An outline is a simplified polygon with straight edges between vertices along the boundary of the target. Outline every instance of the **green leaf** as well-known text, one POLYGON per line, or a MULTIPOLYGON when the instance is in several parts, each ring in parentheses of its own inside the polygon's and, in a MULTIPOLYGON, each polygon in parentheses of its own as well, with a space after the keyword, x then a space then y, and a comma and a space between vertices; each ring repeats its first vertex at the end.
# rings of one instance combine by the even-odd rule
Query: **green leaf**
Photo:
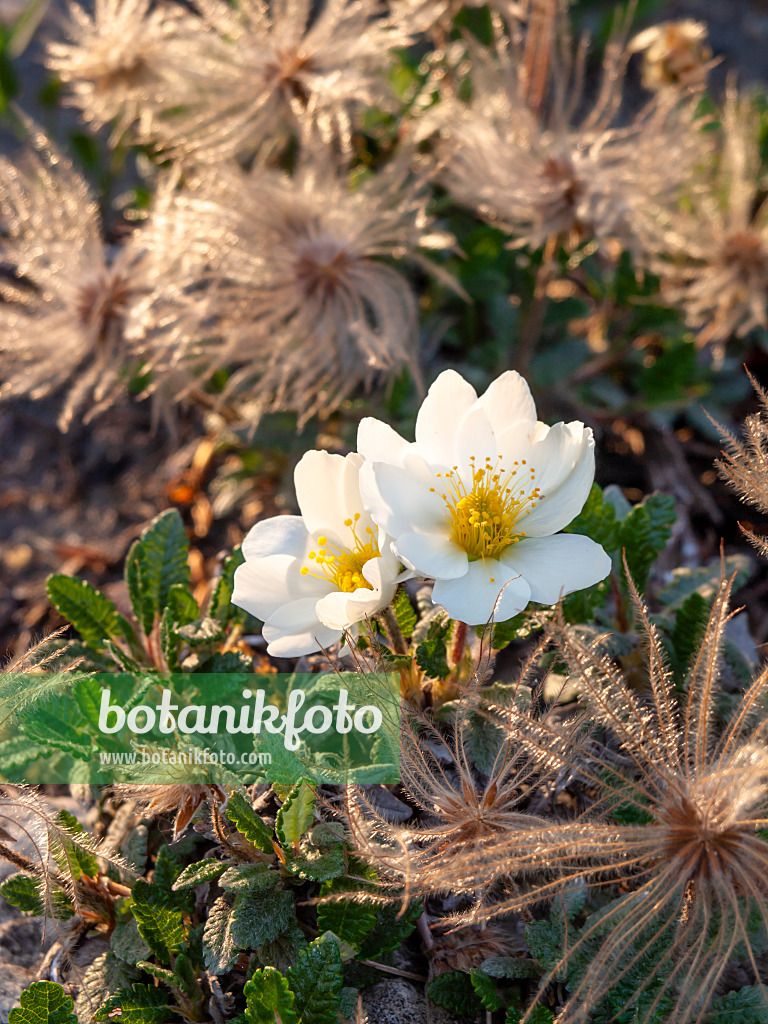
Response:
POLYGON ((209 912, 203 934, 203 952, 205 968, 213 975, 225 974, 232 966, 237 958, 239 950, 232 937, 230 928, 232 911, 232 899, 227 896, 221 896, 216 901, 209 912))
POLYGON ((553 920, 542 920, 530 922, 525 929, 525 939, 533 958, 539 962, 545 971, 553 970, 563 957, 565 942, 564 926, 562 917, 553 915, 553 920))
POLYGON ((485 1009, 491 1011, 497 1010, 503 1006, 503 1002, 499 995, 497 985, 494 979, 482 970, 478 969, 473 969, 470 973, 471 982, 474 990, 485 1009))
POLYGON ((110 995, 127 988, 140 979, 139 973, 134 966, 129 965, 116 957, 110 949, 95 959, 85 971, 75 1003, 75 1012, 81 1024, 92 1024, 95 1012, 110 995))
POLYGON ((359 956, 361 960, 379 958, 383 953, 397 950, 411 934, 423 912, 423 905, 417 901, 400 914, 400 905, 386 904, 377 909, 377 921, 375 926, 366 936, 360 948, 359 956))
POLYGON ((214 590, 207 612, 209 617, 223 623, 227 622, 231 616, 233 609, 231 602, 234 586, 234 571, 246 560, 239 545, 224 562, 221 575, 214 590))
POLYGON ((134 965, 146 960, 151 951, 148 944, 141 935, 136 920, 131 920, 117 923, 112 933, 110 941, 110 947, 113 953, 121 960, 129 964, 134 965))
POLYGON ((141 536, 132 546, 126 559, 125 574, 134 613, 146 636, 151 633, 155 620, 160 618, 168 603, 170 590, 176 584, 189 586, 188 541, 181 517, 176 509, 160 513, 144 531, 141 536))
POLYGON ((594 482, 585 503, 579 515, 565 528, 563 532, 584 535, 599 543, 608 552, 615 552, 619 545, 619 527, 614 507, 604 497, 603 490, 594 482))
POLYGON ((452 625, 451 619, 445 620, 436 618, 430 624, 427 636, 416 648, 415 655, 417 664, 428 677, 435 679, 445 679, 450 671, 447 661, 447 645, 452 625))
POLYGON ((129 989, 122 989, 105 1001, 96 1013, 95 1018, 96 1022, 119 1021, 123 1024, 159 1024, 174 1015, 173 1010, 168 1004, 168 996, 163 989, 148 984, 135 984, 129 989))
POLYGON ((58 835, 58 849, 54 846, 53 852, 54 858, 61 869, 71 874, 72 878, 77 879, 84 875, 90 878, 95 878, 99 872, 97 860, 91 852, 79 844, 81 835, 84 839, 89 840, 88 835, 76 817, 62 808, 56 815, 56 823, 64 829, 71 837, 58 835))
POLYGON ((84 642, 95 651, 104 649, 104 641, 109 638, 116 639, 121 635, 118 629, 118 613, 113 603, 86 581, 63 575, 52 575, 48 580, 46 586, 48 597, 61 614, 77 629, 84 642))
POLYGON ((400 630, 406 640, 410 638, 417 623, 417 615, 404 588, 400 587, 392 605, 400 630))
POLYGON ((172 888, 175 891, 192 888, 217 878, 226 870, 227 864, 213 859, 205 859, 186 866, 173 883, 172 888))
POLYGON ((633 507, 621 523, 619 529, 619 546, 625 550, 628 568, 637 588, 641 591, 645 588, 651 566, 671 535, 671 528, 676 518, 674 507, 674 497, 656 492, 645 498, 643 502, 633 507))
POLYGON ((240 793, 234 791, 229 799, 225 811, 226 817, 234 824, 238 831, 255 846, 264 852, 274 853, 273 839, 272 832, 240 793))
POLYGON ((14 906, 23 912, 42 917, 46 912, 41 894, 39 881, 34 877, 22 872, 10 875, 0 886, 0 893, 10 905, 14 906))
POLYGON ((265 864, 242 864, 228 868, 221 877, 219 884, 222 889, 229 892, 238 893, 242 892, 261 893, 272 892, 279 886, 280 878, 277 872, 269 869, 265 864))
POLYGON ((79 760, 91 761, 92 741, 59 716, 40 708, 35 708, 33 714, 22 722, 22 728, 24 733, 29 739, 46 747, 54 747, 64 751, 79 760))
POLYGON ((450 1012, 457 1015, 473 1015, 482 1009, 482 1004, 476 993, 469 975, 462 972, 446 972, 433 979, 427 987, 427 993, 430 1000, 450 1012))
POLYGON ((758 986, 746 986, 738 990, 729 992, 713 1001, 712 1005, 705 1019, 706 1024, 768 1024, 768 1007, 763 993, 758 986))
MULTIPOLYGON (((342 940, 359 949, 367 935, 373 930, 377 922, 376 907, 371 903, 361 902, 361 897, 355 899, 343 899, 331 902, 320 902, 317 907, 318 929, 322 932, 331 931, 342 940)), ((350 892, 359 893, 360 883, 350 879, 339 879, 322 885, 319 897, 325 897, 350 892)))
POLYGON ((286 869, 299 878, 322 882, 332 879, 344 874, 346 867, 346 860, 343 842, 343 830, 320 821, 311 831, 301 839, 298 854, 287 859, 286 869))
POLYGON ((61 985, 48 981, 39 981, 31 984, 27 989, 20 993, 20 1005, 10 1011, 8 1018, 9 1024, 77 1024, 77 1019, 73 1013, 74 1005, 72 997, 67 995, 61 985))
POLYGON ((256 971, 245 985, 243 991, 246 1001, 245 1019, 250 1024, 299 1024, 299 1018, 294 1008, 295 997, 289 987, 287 979, 278 971, 270 966, 256 971))
POLYGON ((257 949, 267 942, 273 941, 296 921, 294 899, 291 891, 279 890, 268 893, 261 893, 250 891, 237 895, 232 910, 230 925, 231 939, 241 949, 257 949))
MULTIPOLYGON (((672 580, 660 588, 657 595, 660 602, 672 608, 679 606, 688 596, 695 592, 699 594, 709 603, 713 600, 719 586, 721 577, 721 565, 719 557, 707 566, 695 568, 679 568, 672 570, 672 580)), ((734 585, 737 590, 749 579, 754 567, 753 561, 747 554, 737 554, 726 557, 724 569, 726 579, 736 573, 734 585)))
POLYGON ((693 592, 681 604, 676 615, 672 639, 675 657, 676 676, 681 680, 695 652, 699 650, 700 644, 709 619, 709 605, 703 596, 697 592, 693 592))
POLYGON ((337 1024, 337 1012, 340 1005, 342 985, 342 960, 337 940, 332 933, 326 932, 299 954, 295 965, 288 970, 288 982, 295 995, 295 1006, 298 1014, 299 1024, 337 1024))
POLYGON ((169 846, 165 845, 160 848, 157 854, 152 879, 152 887, 156 894, 159 903, 170 908, 177 908, 183 910, 191 907, 190 894, 182 890, 176 890, 175 883, 181 872, 181 863, 179 859, 169 846))
POLYGON ((313 787, 302 781, 296 784, 278 812, 276 822, 276 832, 281 845, 286 847, 296 845, 314 820, 314 810, 316 798, 316 794, 313 787))
MULTIPOLYGON (((527 1024, 552 1024, 554 1017, 553 1012, 544 1006, 535 1006, 528 1017, 527 1024)), ((523 1014, 515 1007, 508 1008, 505 1024, 520 1024, 523 1014)))
POLYGON ((161 962, 166 964, 170 963, 172 955, 183 950, 186 946, 186 942, 181 911, 166 905, 164 895, 158 888, 151 885, 142 879, 138 879, 134 884, 132 891, 132 904, 131 909, 141 935, 161 962))

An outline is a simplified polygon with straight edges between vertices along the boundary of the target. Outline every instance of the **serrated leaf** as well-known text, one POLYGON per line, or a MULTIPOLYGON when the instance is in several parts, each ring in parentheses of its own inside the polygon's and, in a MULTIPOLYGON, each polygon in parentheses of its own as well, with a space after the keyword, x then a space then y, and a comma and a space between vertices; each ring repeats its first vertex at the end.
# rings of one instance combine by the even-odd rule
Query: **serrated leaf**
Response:
POLYGON ((164 963, 170 963, 172 954, 182 951, 186 947, 186 942, 181 911, 165 905, 164 895, 155 887, 140 878, 134 884, 132 891, 132 912, 140 933, 156 956, 164 963))
POLYGON ((452 1013, 458 1015, 473 1015, 482 1009, 482 1005, 474 989, 470 976, 462 972, 446 972, 433 979, 427 987, 427 993, 431 1001, 452 1013))
POLYGON ((293 895, 289 891, 280 890, 268 894, 248 892, 237 895, 233 906, 230 927, 232 939, 240 949, 257 949, 266 942, 273 941, 296 921, 293 895))
POLYGON ((438 679, 445 679, 450 671, 447 660, 447 645, 452 624, 450 620, 436 619, 431 622, 427 636, 416 648, 415 655, 417 664, 429 678, 438 679))
MULTIPOLYGON (((672 580, 659 589, 657 596, 660 602, 672 608, 679 606, 690 594, 697 592, 708 602, 712 601, 720 584, 721 574, 720 559, 707 566, 693 568, 683 567, 672 570, 672 580)), ((726 557, 724 567, 726 579, 736 573, 734 587, 737 589, 747 581, 753 570, 753 561, 748 555, 738 554, 726 557)))
POLYGON ((295 965, 288 970, 288 982, 295 995, 295 1006, 300 1024, 337 1024, 337 1013, 340 1005, 342 985, 342 959, 336 938, 330 933, 326 933, 312 942, 298 957, 295 965))
POLYGON ((477 996, 486 1010, 491 1011, 499 1009, 503 1006, 503 1002, 499 995, 497 985, 494 979, 482 970, 475 968, 470 973, 472 986, 477 996))
POLYGON ((95 1018, 96 1022, 119 1021, 123 1024, 159 1024, 173 1016, 173 1009, 168 1004, 168 994, 162 989, 148 984, 135 984, 129 989, 120 990, 104 1002, 97 1012, 95 1018))
POLYGON ((39 880, 30 875, 20 872, 8 877, 0 887, 0 893, 8 903, 23 912, 38 916, 43 916, 45 912, 44 902, 40 892, 39 880))
POLYGON ((681 681, 685 671, 694 654, 700 648, 700 643, 707 626, 709 615, 709 604, 699 592, 693 592, 683 602, 678 609, 672 634, 672 642, 674 650, 676 677, 681 681))
POLYGON ((674 507, 674 497, 656 492, 647 496, 641 504, 634 506, 621 523, 619 527, 619 545, 625 551, 628 568, 636 587, 641 591, 645 588, 651 566, 671 535, 671 528, 676 518, 674 507))
POLYGON ((227 865, 223 862, 212 859, 205 859, 186 866, 173 883, 172 888, 175 891, 192 888, 217 878, 227 869, 227 865))
POLYGON ((396 617, 401 632, 406 640, 410 638, 416 626, 417 620, 417 615, 412 605, 408 595, 404 588, 400 587, 392 604, 392 609, 396 617))
POLYGON ((358 998, 359 992, 357 988, 349 987, 343 987, 341 993, 339 1012, 340 1016, 345 1019, 351 1018, 358 1005, 358 998))
POLYGON ((329 825, 321 822, 314 827, 309 834, 301 838, 298 854, 287 859, 286 869, 299 878, 321 882, 341 876, 346 871, 346 861, 342 834, 329 825))
POLYGON ((147 959, 151 951, 149 945, 141 935, 136 920, 132 920, 117 923, 110 938, 110 947, 113 953, 121 960, 131 965, 135 965, 147 959))
POLYGON ((543 920, 530 922, 525 929, 525 938, 532 957, 539 962, 546 971, 552 970, 562 960, 565 943, 565 937, 562 919, 554 916, 552 920, 543 920))
POLYGON ((155 620, 160 618, 168 602, 169 594, 174 584, 189 586, 188 541, 181 517, 176 509, 172 509, 158 515, 132 546, 126 559, 125 574, 134 614, 146 635, 151 633, 155 620))
POLYGON ((314 820, 314 811, 316 796, 314 789, 304 781, 296 784, 278 812, 276 822, 276 832, 281 845, 286 847, 296 845, 314 820))
POLYGON ((8 1018, 9 1024, 77 1024, 77 1019, 73 1013, 74 1005, 72 997, 65 992, 61 985, 48 981, 38 981, 33 983, 20 994, 18 1007, 11 1009, 8 1018))
POLYGON ((289 987, 287 979, 278 971, 270 966, 256 971, 245 985, 243 991, 246 1001, 245 1019, 250 1024, 299 1024, 299 1018, 294 1008, 295 997, 289 987))
POLYGON ((92 1024, 95 1014, 104 1001, 112 993, 127 988, 140 977, 136 969, 115 957, 110 949, 93 961, 85 972, 75 1004, 75 1011, 80 1024, 92 1024))
POLYGON ((241 547, 237 546, 224 562, 221 574, 214 590, 207 613, 211 618, 223 623, 228 622, 233 610, 231 602, 234 586, 234 574, 236 570, 245 560, 241 547))
MULTIPOLYGON (((527 1024, 552 1024, 554 1017, 553 1012, 546 1007, 542 1006, 537 1006, 532 1009, 527 1020, 527 1024)), ((515 1007, 508 1008, 505 1024, 520 1024, 523 1014, 515 1007)))
POLYGON ((756 986, 746 986, 738 990, 729 992, 713 1001, 712 1005, 705 1019, 707 1024, 768 1024, 768 1006, 762 990, 756 986))
POLYGON ((265 864, 242 864, 227 868, 219 881, 219 885, 223 890, 234 893, 245 892, 262 893, 274 891, 279 886, 280 878, 277 872, 269 869, 265 864))
POLYGON ((235 826, 239 832, 255 846, 265 852, 270 853, 274 852, 272 832, 241 794, 235 791, 230 797, 225 810, 225 815, 235 826))
POLYGON ((417 901, 400 914, 400 905, 386 904, 377 908, 377 919, 375 927, 365 936, 359 952, 359 959, 376 959, 384 953, 393 951, 399 948, 411 934, 423 912, 423 905, 417 901))
POLYGON ((181 909, 183 910, 190 906, 190 894, 184 891, 176 890, 174 883, 181 873, 181 863, 179 859, 169 846, 165 845, 160 848, 156 856, 152 879, 152 887, 155 891, 159 902, 168 907, 181 909))
POLYGON ((598 543, 608 552, 615 552, 619 545, 619 527, 615 509, 611 503, 605 499, 602 489, 594 482, 585 503, 579 515, 562 532, 579 534, 589 537, 598 543))
POLYGON ((232 966, 237 958, 239 950, 232 937, 230 928, 232 909, 232 900, 226 896, 221 896, 216 901, 209 912, 203 934, 203 952, 205 967, 213 975, 225 974, 232 966))
POLYGON ((35 708, 33 714, 22 722, 22 728, 26 736, 31 740, 48 748, 53 747, 64 751, 79 760, 91 761, 92 742, 89 737, 85 737, 68 723, 59 716, 40 708, 35 708))
MULTIPOLYGON (((331 931, 342 940, 359 949, 367 935, 373 930, 377 922, 377 911, 375 905, 347 898, 330 902, 320 902, 317 907, 318 928, 322 932, 331 931)), ((359 893, 359 883, 348 879, 338 879, 332 882, 327 882, 321 887, 320 896, 324 897, 354 891, 359 893)))
POLYGON ((103 650, 105 639, 117 639, 120 634, 118 627, 118 613, 113 603, 86 581, 59 574, 49 577, 46 586, 48 597, 61 614, 75 627, 85 643, 96 651, 103 650))
POLYGON ((78 837, 88 838, 83 827, 74 815, 62 808, 56 815, 56 822, 70 833, 71 839, 61 835, 58 836, 58 849, 54 845, 53 852, 54 858, 60 867, 77 880, 82 874, 94 879, 98 874, 98 863, 93 854, 78 844, 78 837))

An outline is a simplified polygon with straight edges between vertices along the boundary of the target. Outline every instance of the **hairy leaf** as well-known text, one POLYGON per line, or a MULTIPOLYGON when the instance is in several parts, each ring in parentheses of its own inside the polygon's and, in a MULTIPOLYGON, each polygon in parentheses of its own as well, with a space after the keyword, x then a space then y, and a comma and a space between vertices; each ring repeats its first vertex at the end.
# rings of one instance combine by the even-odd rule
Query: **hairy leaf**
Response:
POLYGON ((31 984, 27 989, 20 993, 20 1005, 10 1011, 8 1018, 9 1024, 77 1024, 77 1019, 73 1013, 74 1005, 73 1000, 58 983, 47 981, 38 981, 31 984))
POLYGON ((245 1018, 249 1024, 299 1024, 299 1018, 294 1008, 295 997, 289 987, 287 979, 271 966, 255 971, 242 991, 246 999, 245 1018))

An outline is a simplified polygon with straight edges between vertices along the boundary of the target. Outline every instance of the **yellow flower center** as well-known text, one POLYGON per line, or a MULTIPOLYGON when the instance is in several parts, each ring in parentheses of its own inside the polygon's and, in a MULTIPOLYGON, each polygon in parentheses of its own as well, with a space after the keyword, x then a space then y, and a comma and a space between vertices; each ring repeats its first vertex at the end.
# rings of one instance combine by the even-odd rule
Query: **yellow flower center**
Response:
POLYGON ((369 560, 381 556, 371 526, 364 529, 369 538, 365 543, 357 534, 357 523, 361 516, 358 512, 354 517, 345 520, 345 526, 349 528, 352 536, 352 543, 350 547, 345 547, 329 542, 325 536, 317 536, 318 549, 309 552, 308 556, 313 562, 318 571, 311 572, 308 566, 301 567, 301 575, 312 575, 320 579, 329 581, 339 590, 350 593, 360 588, 374 590, 373 585, 362 575, 362 568, 369 560))
POLYGON ((439 492, 447 507, 446 519, 452 526, 452 540, 466 552, 470 561, 496 559, 510 546, 522 539, 526 534, 518 528, 519 521, 533 509, 542 496, 535 484, 535 470, 526 464, 526 460, 514 461, 509 470, 502 468, 502 456, 494 466, 487 457, 483 468, 477 468, 473 456, 471 460, 472 480, 471 489, 467 489, 455 465, 450 471, 437 474, 443 489, 439 492))

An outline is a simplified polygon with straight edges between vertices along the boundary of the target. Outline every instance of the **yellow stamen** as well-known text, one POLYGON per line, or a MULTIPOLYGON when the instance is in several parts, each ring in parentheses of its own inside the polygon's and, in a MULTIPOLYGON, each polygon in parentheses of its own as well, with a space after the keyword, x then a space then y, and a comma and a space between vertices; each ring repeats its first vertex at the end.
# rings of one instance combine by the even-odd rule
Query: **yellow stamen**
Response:
POLYGON ((472 485, 469 491, 455 469, 436 476, 444 481, 445 491, 440 493, 447 506, 446 520, 452 525, 452 540, 466 552, 470 561, 498 558, 508 547, 522 539, 526 534, 518 528, 519 522, 533 509, 542 496, 535 482, 535 470, 515 461, 510 470, 503 469, 501 456, 495 466, 487 457, 483 468, 477 468, 473 456, 471 462, 472 485))
POLYGON ((370 538, 366 544, 357 536, 356 525, 361 513, 356 513, 354 518, 345 519, 345 525, 350 529, 352 542, 348 548, 329 542, 326 536, 318 536, 317 541, 319 548, 318 552, 310 551, 307 556, 315 562, 319 571, 310 573, 309 567, 305 566, 300 569, 300 574, 304 576, 311 574, 317 578, 331 582, 339 590, 350 593, 359 588, 374 590, 373 585, 362 575, 362 568, 372 558, 380 557, 380 553, 371 528, 366 526, 366 532, 370 538))

